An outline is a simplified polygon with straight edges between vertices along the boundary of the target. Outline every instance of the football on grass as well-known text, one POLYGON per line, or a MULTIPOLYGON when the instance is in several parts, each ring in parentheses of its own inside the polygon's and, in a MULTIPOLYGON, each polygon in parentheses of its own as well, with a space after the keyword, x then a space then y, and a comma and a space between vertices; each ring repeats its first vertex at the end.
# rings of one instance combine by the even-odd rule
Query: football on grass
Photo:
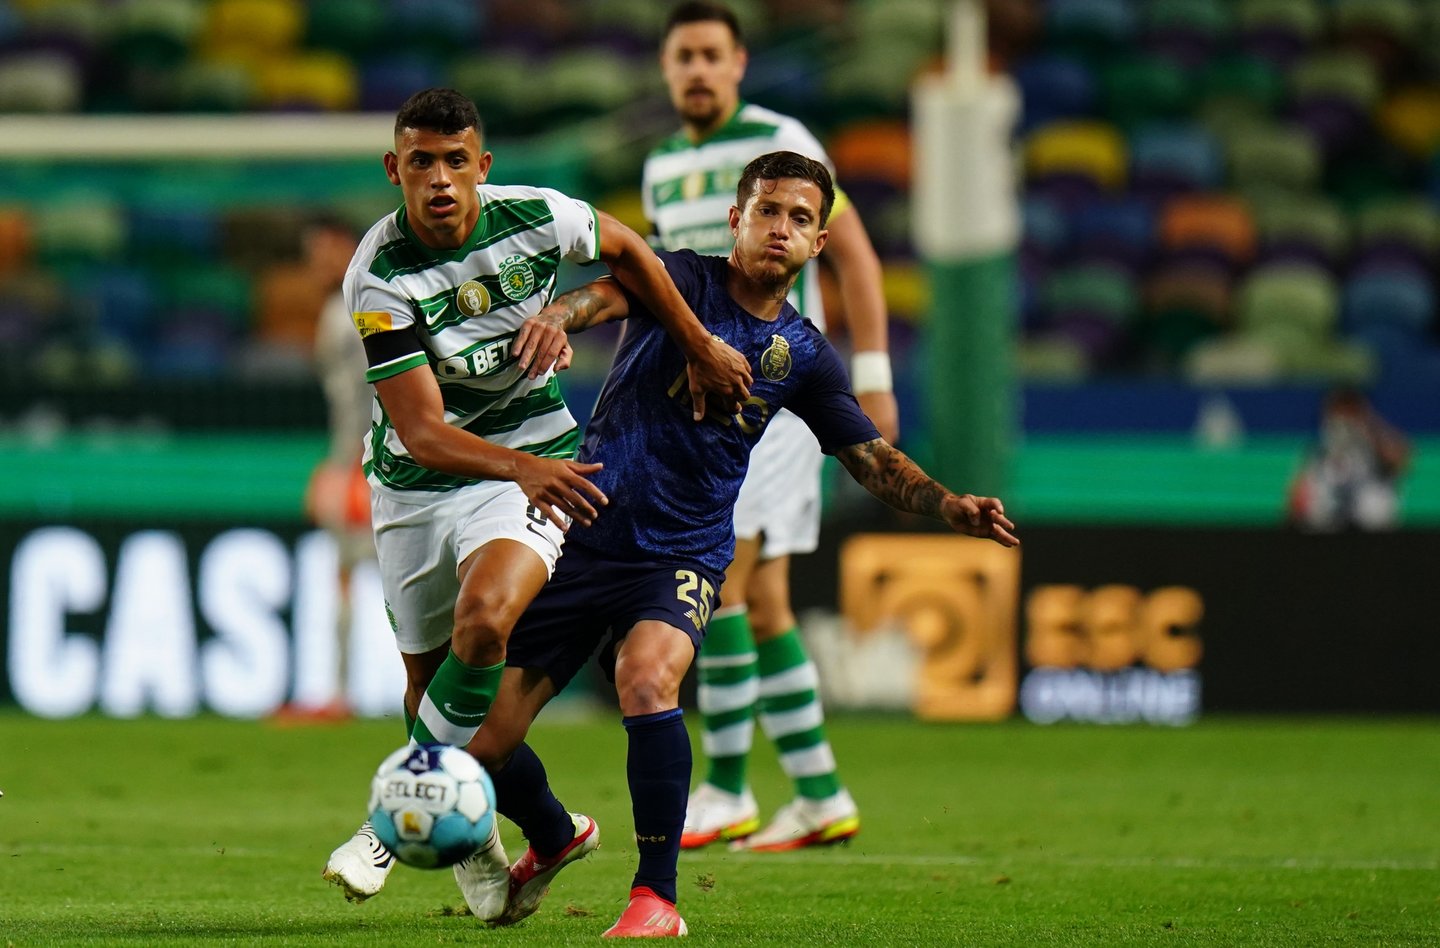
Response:
POLYGON ((371 824, 377 837, 402 863, 421 868, 438 868, 462 861, 487 841, 495 821, 494 790, 489 776, 470 753, 446 744, 422 744, 404 747, 389 755, 380 765, 372 781, 369 807, 371 824))

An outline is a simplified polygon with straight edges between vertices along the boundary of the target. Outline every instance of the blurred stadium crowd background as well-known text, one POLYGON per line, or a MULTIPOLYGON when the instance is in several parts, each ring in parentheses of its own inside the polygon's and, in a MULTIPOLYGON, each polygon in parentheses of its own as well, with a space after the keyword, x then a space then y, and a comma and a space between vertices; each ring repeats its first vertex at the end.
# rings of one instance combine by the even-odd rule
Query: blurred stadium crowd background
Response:
MULTIPOLYGON (((1306 394, 1273 413, 1291 433, 1313 427, 1324 387, 1337 383, 1436 394, 1440 370, 1435 261, 1440 228, 1440 2, 1417 0, 989 0, 991 69, 1012 75, 1024 103, 1014 142, 1024 226, 1018 254, 1018 358, 1029 431, 1062 431, 1073 424, 1118 428, 1167 399, 1075 399, 1117 381, 1265 392, 1299 384, 1306 394)), ((477 100, 498 158, 492 180, 557 185, 644 229, 637 187, 641 158, 674 124, 655 61, 667 3, 631 0, 0 0, 0 114, 89 115, 390 112, 416 88, 452 84, 477 100)), ((88 152, 83 136, 63 158, 8 159, 0 183, 0 361, 13 402, 0 422, 54 423, 33 393, 58 392, 65 422, 134 405, 180 426, 320 427, 324 412, 306 387, 313 320, 320 301, 297 264, 301 224, 318 207, 336 211, 363 228, 398 202, 374 158, 318 161, 154 160, 140 164, 88 152)), ((882 256, 907 431, 923 445, 925 420, 908 385, 923 370, 915 335, 927 309, 925 272, 911 243, 909 89, 917 73, 940 66, 946 5, 940 0, 742 0, 733 4, 750 35, 746 97, 802 118, 824 141, 882 256)), ((1411 396, 1379 403, 1411 431, 1440 428, 1440 409, 1411 396)), ((597 384, 610 351, 606 337, 582 349, 571 384, 597 384)))

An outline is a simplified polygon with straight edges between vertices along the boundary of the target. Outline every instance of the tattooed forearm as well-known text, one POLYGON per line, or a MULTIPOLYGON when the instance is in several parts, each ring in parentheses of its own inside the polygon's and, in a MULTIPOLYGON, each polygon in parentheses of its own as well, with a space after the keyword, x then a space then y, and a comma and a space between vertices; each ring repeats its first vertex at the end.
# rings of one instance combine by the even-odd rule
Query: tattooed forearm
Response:
POLYGON ((551 306, 560 308, 564 315, 563 328, 568 332, 577 332, 588 328, 603 320, 598 318, 605 312, 612 299, 592 285, 587 284, 565 293, 556 298, 551 306))
POLYGON ((881 438, 843 449, 837 456, 855 480, 877 498, 898 509, 942 520, 941 503, 950 492, 923 472, 908 456, 881 438))

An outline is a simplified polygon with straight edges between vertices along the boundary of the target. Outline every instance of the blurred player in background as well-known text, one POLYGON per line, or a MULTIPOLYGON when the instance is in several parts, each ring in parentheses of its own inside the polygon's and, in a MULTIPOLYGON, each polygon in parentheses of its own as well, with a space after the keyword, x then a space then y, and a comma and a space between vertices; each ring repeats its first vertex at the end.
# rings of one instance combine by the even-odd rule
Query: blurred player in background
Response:
POLYGON ((364 437, 369 432, 374 395, 365 378, 365 353, 340 289, 343 279, 358 242, 354 228, 336 215, 321 212, 308 218, 302 230, 302 249, 306 271, 328 293, 316 322, 313 353, 315 368, 326 401, 329 438, 328 453, 312 472, 305 495, 306 516, 330 534, 336 548, 337 564, 335 642, 336 694, 329 703, 319 705, 287 704, 276 714, 280 720, 290 722, 343 720, 352 714, 347 699, 351 576, 358 565, 375 557, 369 510, 369 490, 361 464, 364 437))
MULTIPOLYGON (((403 191, 403 207, 377 222, 364 237, 344 279, 344 298, 363 343, 381 413, 363 459, 371 486, 374 535, 386 603, 407 673, 405 707, 412 740, 466 745, 484 719, 500 681, 509 633, 521 612, 550 577, 570 521, 589 524, 607 500, 589 479, 601 466, 571 461, 580 435, 559 391, 552 367, 565 345, 565 334, 532 318, 552 299, 559 261, 605 262, 619 281, 654 308, 688 360, 694 401, 703 407, 708 392, 735 406, 748 395, 749 370, 741 356, 704 330, 643 238, 608 215, 551 189, 485 184, 493 155, 484 150, 480 120, 473 103, 452 89, 430 89, 413 95, 396 114, 394 150, 383 156, 387 177, 403 191)), ((366 825, 331 855, 323 874, 355 900, 377 893, 395 862, 366 825)), ((472 914, 487 921, 504 909, 509 865, 496 832, 486 846, 454 869, 472 914)))
MULTIPOLYGON (((814 437, 795 416, 781 412, 755 450, 735 510, 736 550, 698 668, 704 751, 709 760, 707 776, 691 795, 683 843, 688 848, 734 839, 757 851, 776 851, 848 839, 860 829, 857 806, 839 779, 833 753, 825 736, 815 667, 803 647, 790 601, 789 557, 816 550, 819 537, 821 453, 814 437), (794 783, 797 798, 780 809, 763 830, 746 775, 757 711, 763 729, 777 747, 782 767, 794 783)), ((797 120, 739 100, 747 59, 737 18, 726 6, 693 1, 675 7, 668 20, 659 62, 683 128, 649 155, 643 170, 643 204, 661 245, 668 250, 687 248, 705 254, 728 254, 733 240, 726 215, 741 171, 756 156, 785 148, 831 165, 821 145, 797 120)), ((856 210, 838 191, 824 257, 835 267, 854 350, 851 381, 862 408, 888 441, 898 439, 898 414, 893 394, 880 264, 856 210)), ((802 315, 824 329, 818 273, 812 261, 797 280, 790 301, 802 315)))
POLYGON ((613 501, 593 523, 573 528, 555 574, 522 617, 510 642, 507 669, 492 711, 469 748, 494 773, 498 810, 519 825, 532 845, 511 870, 510 907, 501 921, 515 921, 534 911, 557 870, 592 849, 593 820, 568 813, 550 790, 543 764, 523 738, 545 703, 562 690, 597 649, 615 682, 628 739, 627 771, 639 859, 626 908, 607 937, 675 936, 687 933, 676 908, 678 862, 691 770, 691 749, 678 699, 681 683, 705 636, 715 596, 734 547, 734 509, 751 453, 785 404, 864 488, 892 506, 943 521, 956 531, 1013 546, 1017 543, 999 500, 950 493, 880 436, 851 393, 841 359, 819 331, 803 319, 785 297, 799 272, 825 245, 824 222, 835 198, 829 171, 818 161, 784 150, 762 156, 745 167, 728 221, 735 243, 728 257, 700 256, 686 250, 664 254, 665 267, 707 327, 739 348, 755 368, 751 397, 739 413, 712 412, 701 426, 689 424, 683 359, 645 304, 610 278, 564 294, 538 318, 557 316, 567 332, 630 317, 578 457, 603 466, 593 479, 613 501))
POLYGON ((1291 522, 1302 528, 1323 533, 1351 529, 1380 531, 1396 528, 1399 518, 1399 482, 1410 462, 1410 445, 1406 436, 1380 416, 1364 393, 1352 387, 1340 387, 1329 392, 1324 400, 1319 437, 1290 488, 1288 505, 1291 522))

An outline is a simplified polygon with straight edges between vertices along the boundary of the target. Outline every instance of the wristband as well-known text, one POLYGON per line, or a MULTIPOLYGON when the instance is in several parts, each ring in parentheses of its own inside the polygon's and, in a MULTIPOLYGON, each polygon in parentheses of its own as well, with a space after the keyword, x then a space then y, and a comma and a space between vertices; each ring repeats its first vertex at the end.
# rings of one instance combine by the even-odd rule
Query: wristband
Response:
POLYGON ((890 357, 886 351, 863 351, 854 353, 851 360, 852 389, 854 394, 859 395, 874 392, 891 392, 893 388, 893 377, 890 357))

